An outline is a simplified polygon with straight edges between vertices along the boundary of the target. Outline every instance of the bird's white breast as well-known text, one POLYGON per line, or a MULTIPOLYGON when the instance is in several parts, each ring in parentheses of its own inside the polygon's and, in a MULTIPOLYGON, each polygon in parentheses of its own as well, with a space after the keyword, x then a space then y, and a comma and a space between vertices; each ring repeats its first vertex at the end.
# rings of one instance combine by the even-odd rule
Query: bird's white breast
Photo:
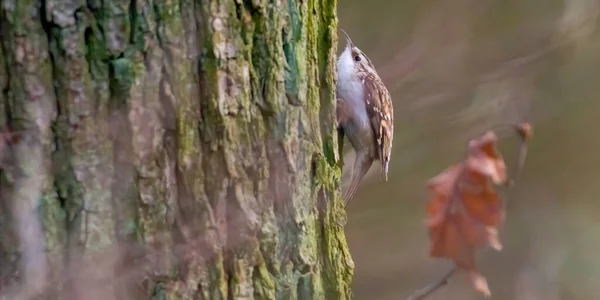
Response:
POLYGON ((346 48, 344 52, 340 56, 337 63, 338 70, 337 87, 337 92, 338 98, 344 99, 352 108, 354 112, 354 116, 358 117, 361 122, 365 125, 369 124, 364 101, 364 91, 363 84, 357 75, 353 59, 349 48, 346 48))

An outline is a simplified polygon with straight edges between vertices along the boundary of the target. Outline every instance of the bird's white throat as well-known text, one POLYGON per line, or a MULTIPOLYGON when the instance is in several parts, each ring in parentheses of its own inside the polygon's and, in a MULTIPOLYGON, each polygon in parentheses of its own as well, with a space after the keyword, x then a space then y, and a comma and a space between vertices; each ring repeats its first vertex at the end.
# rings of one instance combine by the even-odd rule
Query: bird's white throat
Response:
POLYGON ((364 101, 364 90, 362 81, 357 74, 357 69, 349 47, 347 47, 338 58, 337 66, 338 70, 337 75, 338 75, 337 82, 337 92, 338 98, 344 99, 347 103, 351 105, 357 116, 360 116, 362 122, 368 123, 368 119, 366 113, 366 109, 364 101))

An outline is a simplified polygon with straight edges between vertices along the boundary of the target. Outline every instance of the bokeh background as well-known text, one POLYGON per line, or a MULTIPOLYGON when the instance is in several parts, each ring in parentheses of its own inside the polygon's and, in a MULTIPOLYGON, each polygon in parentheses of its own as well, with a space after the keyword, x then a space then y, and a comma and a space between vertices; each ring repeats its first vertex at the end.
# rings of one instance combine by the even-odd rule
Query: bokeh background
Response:
MULTIPOLYGON (((600 2, 596 0, 397 0, 345 0, 339 2, 339 26, 348 32, 354 41, 371 59, 392 94, 395 107, 395 139, 388 183, 380 182, 379 165, 374 165, 348 209, 346 232, 356 267, 353 288, 356 299, 402 299, 441 276, 451 265, 448 261, 430 258, 427 232, 423 222, 428 193, 425 189, 426 180, 462 158, 467 140, 498 122, 530 121, 534 127, 534 136, 522 176, 514 189, 501 191, 507 202, 507 219, 499 234, 505 248, 500 252, 486 250, 479 253, 478 262, 481 271, 487 277, 493 299, 600 299, 600 181, 600 36, 599 24, 600 2)), ((481 295, 473 290, 464 274, 458 273, 447 285, 436 292, 430 299, 482 299, 481 295)), ((516 137, 502 131, 501 149, 509 167, 514 166, 517 150, 516 137)), ((353 152, 347 151, 345 161, 352 161, 353 152)), ((340 37, 339 52, 344 46, 344 39, 340 37)), ((350 167, 345 167, 344 176, 349 175, 350 167)))

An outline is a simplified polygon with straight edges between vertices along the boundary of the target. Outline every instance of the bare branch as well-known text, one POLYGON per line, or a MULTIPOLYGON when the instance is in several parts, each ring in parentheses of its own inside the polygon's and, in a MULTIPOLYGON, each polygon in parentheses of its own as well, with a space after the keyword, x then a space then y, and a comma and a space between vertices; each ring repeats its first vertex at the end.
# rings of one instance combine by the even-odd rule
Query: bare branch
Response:
POLYGON ((405 300, 417 300, 424 299, 436 290, 441 287, 447 284, 449 280, 454 274, 458 267, 453 266, 445 275, 425 287, 421 289, 416 291, 405 300))

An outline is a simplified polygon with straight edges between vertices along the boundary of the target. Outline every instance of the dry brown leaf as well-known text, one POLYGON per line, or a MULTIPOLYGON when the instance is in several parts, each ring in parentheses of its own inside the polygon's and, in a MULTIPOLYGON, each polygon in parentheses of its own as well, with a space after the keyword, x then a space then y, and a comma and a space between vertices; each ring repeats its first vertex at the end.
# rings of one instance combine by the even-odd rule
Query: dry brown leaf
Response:
MULTIPOLYGON (((491 295, 486 279, 477 269, 475 263, 475 253, 477 249, 489 246, 499 251, 503 247, 498 237, 498 228, 504 220, 505 214, 501 200, 495 189, 494 184, 505 184, 509 182, 505 161, 495 146, 498 139, 494 131, 487 131, 482 135, 469 141, 467 149, 467 155, 464 161, 448 168, 428 181, 428 187, 433 194, 427 205, 427 224, 431 241, 430 255, 434 257, 447 258, 453 261, 458 268, 467 271, 473 287, 487 297, 491 295)), ((525 142, 531 138, 532 130, 530 124, 524 123, 517 126, 517 132, 525 142)))

